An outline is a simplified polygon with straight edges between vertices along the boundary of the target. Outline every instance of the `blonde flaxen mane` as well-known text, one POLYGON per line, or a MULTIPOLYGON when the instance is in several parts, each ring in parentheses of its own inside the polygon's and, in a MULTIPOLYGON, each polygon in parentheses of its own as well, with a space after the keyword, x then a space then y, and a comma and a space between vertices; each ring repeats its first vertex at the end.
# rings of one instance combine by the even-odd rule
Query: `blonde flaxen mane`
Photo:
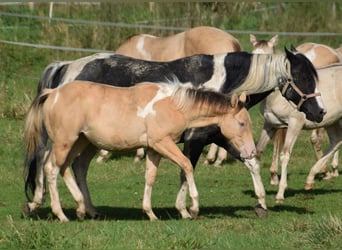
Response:
POLYGON ((256 54, 252 56, 252 60, 248 76, 246 78, 244 83, 238 88, 234 90, 234 93, 240 93, 243 91, 247 91, 247 94, 258 93, 260 89, 265 89, 266 86, 275 82, 278 82, 278 78, 281 76, 287 79, 293 78, 291 76, 291 69, 289 60, 287 59, 285 55, 273 55, 256 54), (262 68, 261 65, 265 65, 262 68))

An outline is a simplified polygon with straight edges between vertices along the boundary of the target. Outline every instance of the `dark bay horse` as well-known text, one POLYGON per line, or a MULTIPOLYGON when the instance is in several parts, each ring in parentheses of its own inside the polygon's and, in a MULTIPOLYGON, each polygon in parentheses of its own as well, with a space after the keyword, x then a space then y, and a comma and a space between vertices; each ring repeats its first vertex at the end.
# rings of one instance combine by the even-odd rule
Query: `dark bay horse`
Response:
MULTIPOLYGON (((92 81, 112 85, 128 87, 144 81, 158 82, 175 81, 181 84, 190 84, 195 87, 204 86, 229 95, 246 91, 248 95, 247 108, 251 107, 263 99, 276 88, 280 89, 284 97, 295 104, 300 104, 298 110, 305 113, 309 120, 320 122, 326 112, 316 89, 316 71, 310 61, 304 56, 300 54, 294 54, 286 49, 283 55, 255 55, 245 52, 240 52, 211 55, 196 55, 168 62, 157 62, 140 60, 116 54, 97 54, 79 59, 71 62, 61 62, 53 63, 46 68, 38 86, 38 93, 44 88, 53 88, 76 79, 92 81)), ((210 143, 215 143, 225 148, 237 159, 243 161, 252 174, 256 195, 261 208, 266 209, 264 188, 260 177, 259 168, 254 169, 248 160, 242 160, 239 153, 224 139, 217 126, 208 126, 210 127, 186 130, 182 138, 184 145, 184 154, 190 158, 191 163, 195 167, 204 146, 210 143)), ((89 159, 80 157, 75 160, 73 167, 79 185, 85 198, 87 211, 92 217, 96 216, 96 210, 92 204, 86 183, 86 169, 77 166, 86 163, 89 159)), ((41 167, 47 147, 41 147, 29 162, 30 166, 37 164, 41 167)), ((186 207, 185 201, 187 186, 184 173, 181 174, 182 186, 177 199, 177 204, 182 204, 186 207)), ((38 187, 42 186, 42 180, 37 180, 28 174, 26 182, 26 194, 29 188, 34 191, 38 187)), ((44 145, 47 145, 47 135, 45 132, 44 145)))
MULTIPOLYGON (((256 152, 249 113, 244 106, 246 99, 244 92, 239 98, 235 95, 230 98, 221 93, 203 88, 195 89, 178 85, 146 83, 141 83, 131 87, 116 87, 84 81, 75 81, 53 89, 44 89, 40 95, 33 101, 27 117, 25 128, 26 156, 31 158, 38 146, 42 143, 41 132, 44 124, 52 145, 44 167, 44 172, 47 179, 51 201, 52 212, 62 221, 69 221, 62 210, 57 189, 57 177, 61 172, 65 183, 78 205, 77 212, 78 219, 84 219, 86 212, 83 196, 71 174, 68 167, 73 161, 75 157, 83 152, 94 157, 97 147, 112 151, 132 150, 141 147, 147 147, 145 187, 143 202, 143 209, 151 220, 158 220, 151 207, 151 199, 152 187, 155 181, 157 170, 161 157, 165 156, 180 166, 185 173, 189 188, 192 205, 190 209, 191 218, 196 218, 199 210, 198 192, 195 184, 191 162, 180 150, 176 144, 186 129, 213 125, 217 125, 222 133, 240 154, 241 158, 252 158, 256 152)), ((30 168, 40 179, 41 172, 30 168)), ((37 204, 30 205, 33 210, 38 208, 37 204)), ((182 216, 187 215, 187 211, 180 210, 182 216)))

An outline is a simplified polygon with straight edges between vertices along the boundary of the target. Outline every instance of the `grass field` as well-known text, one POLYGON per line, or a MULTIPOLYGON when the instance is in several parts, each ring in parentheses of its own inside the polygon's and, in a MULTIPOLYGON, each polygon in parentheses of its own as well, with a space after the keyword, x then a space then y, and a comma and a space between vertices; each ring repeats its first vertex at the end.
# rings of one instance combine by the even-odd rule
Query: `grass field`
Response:
MULTIPOLYGON (((131 154, 114 155, 101 164, 93 161, 90 167, 88 181, 94 204, 106 219, 97 222, 88 218, 82 222, 77 220, 75 211, 76 205, 61 179, 58 180, 62 205, 67 216, 71 219, 71 223, 59 223, 52 214, 48 196, 44 205, 33 218, 21 218, 21 208, 26 199, 24 194, 22 137, 24 120, 28 106, 35 95, 38 79, 45 66, 53 60, 67 60, 87 55, 85 53, 47 50, 0 44, 1 58, 0 93, 0 249, 54 248, 59 249, 219 249, 295 249, 338 249, 342 244, 342 208, 341 204, 342 184, 340 177, 325 182, 319 176, 312 191, 303 190, 306 175, 315 161, 313 152, 309 140, 310 131, 302 132, 295 146, 289 163, 288 188, 285 194, 285 201, 281 204, 275 203, 276 187, 270 185, 268 168, 271 162, 272 146, 268 147, 262 158, 262 176, 267 194, 266 200, 269 214, 268 219, 260 219, 253 213, 256 202, 250 174, 243 164, 231 159, 219 168, 203 165, 203 156, 196 169, 195 177, 200 196, 200 211, 199 218, 195 220, 182 220, 174 207, 175 200, 179 185, 179 167, 167 160, 162 160, 152 195, 152 203, 154 210, 160 221, 150 222, 143 213, 141 207, 144 184, 144 162, 134 164, 131 154)), ((76 46, 77 36, 82 33, 82 28, 55 23, 50 26, 43 22, 1 17, 2 26, 16 27, 0 34, 0 39, 15 39, 22 41, 62 45, 67 41, 62 39, 65 29, 75 29, 78 33, 68 33, 69 43, 76 46)), ((223 18, 216 26, 227 29, 229 20, 238 28, 253 29, 271 29, 263 13, 256 14, 238 22, 234 19, 223 18), (259 20, 258 26, 253 28, 254 20, 259 20)), ((106 6, 108 11, 98 19, 110 21, 124 20, 128 22, 142 20, 150 16, 137 4, 131 9, 122 7, 120 16, 113 17, 108 14, 115 10, 115 6, 106 6)), ((193 15, 206 15, 211 7, 188 5, 177 10, 170 4, 153 14, 152 18, 179 17, 191 10, 193 15)), ((76 6, 63 7, 56 7, 56 16, 59 11, 68 17, 96 19, 98 9, 94 6, 93 11, 73 12, 76 6)), ((251 109, 255 139, 257 142, 263 121, 257 106, 251 109)), ((115 47, 117 42, 98 44, 95 38, 89 43, 81 46, 107 49, 111 46, 115 47)), ((228 14, 233 8, 248 11, 251 6, 233 4, 224 9, 228 14)), ((27 13, 27 7, 2 7, 1 11, 9 11, 27 13)), ((46 15, 47 8, 42 4, 34 9, 34 14, 46 15)), ((247 36, 238 35, 245 48, 249 48, 247 36)), ((114 35, 122 40, 129 34, 127 30, 114 35)), ((306 31, 325 30, 320 27, 309 26, 308 21, 306 31)), ((279 29, 290 30, 290 24, 279 23, 279 29)), ((294 39, 303 39, 287 37, 281 42, 280 47, 294 39)), ((85 36, 92 36, 93 32, 89 27, 83 30, 85 36)), ((328 42, 332 47, 339 44, 338 39, 333 38, 328 42)), ((193 25, 210 25, 205 19, 193 25)), ((317 9, 306 8, 313 15, 317 9)), ((325 23, 333 32, 332 24, 325 23)), ((285 15, 289 15, 296 10, 290 10, 285 15)), ((337 10, 341 11, 339 4, 337 10)))

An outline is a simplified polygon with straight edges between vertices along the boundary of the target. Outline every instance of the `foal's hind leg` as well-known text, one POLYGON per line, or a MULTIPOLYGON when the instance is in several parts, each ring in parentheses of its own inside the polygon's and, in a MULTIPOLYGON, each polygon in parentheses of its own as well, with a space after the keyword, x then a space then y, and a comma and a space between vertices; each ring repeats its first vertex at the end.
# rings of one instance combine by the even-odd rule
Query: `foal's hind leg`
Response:
POLYGON ((63 141, 62 143, 55 142, 52 147, 52 151, 46 164, 44 168, 48 183, 51 201, 51 207, 54 214, 62 221, 68 221, 68 219, 63 212, 61 207, 57 185, 57 178, 59 171, 63 177, 64 181, 75 200, 78 203, 77 214, 80 219, 83 219, 85 214, 85 208, 84 203, 83 196, 78 187, 69 170, 66 170, 70 162, 74 159, 76 155, 80 153, 87 144, 87 142, 83 136, 78 140, 74 144, 72 141, 68 142, 63 141))
POLYGON ((23 213, 24 215, 28 215, 32 212, 39 208, 44 201, 45 190, 44 175, 44 163, 47 159, 48 155, 50 152, 50 147, 49 149, 44 147, 45 148, 40 149, 40 150, 37 154, 36 162, 30 163, 32 164, 36 164, 36 169, 37 173, 35 179, 35 186, 34 195, 32 201, 25 204, 23 208, 23 213))

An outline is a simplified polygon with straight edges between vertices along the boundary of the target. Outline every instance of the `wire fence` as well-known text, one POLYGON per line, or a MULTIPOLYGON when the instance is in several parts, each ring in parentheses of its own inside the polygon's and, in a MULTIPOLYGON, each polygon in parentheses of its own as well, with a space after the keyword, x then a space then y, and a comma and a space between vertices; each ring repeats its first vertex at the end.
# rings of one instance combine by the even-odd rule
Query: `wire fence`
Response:
MULTIPOLYGON (((179 31, 179 32, 187 30, 189 28, 171 26, 157 25, 153 25, 143 24, 148 21, 139 21, 138 23, 132 24, 120 22, 112 22, 92 21, 86 20, 74 19, 55 17, 39 16, 24 14, 5 12, 0 12, 0 16, 14 17, 41 20, 52 22, 59 22, 68 23, 74 25, 100 26, 107 27, 112 27, 134 29, 166 30, 171 31, 179 31)), ((338 37, 342 36, 342 33, 330 32, 284 32, 266 31, 244 30, 233 30, 229 29, 223 31, 233 34, 245 34, 268 35, 273 35, 302 36, 315 36, 319 37, 326 36, 333 36, 338 37)), ((50 45, 38 44, 5 40, 0 40, 0 43, 7 44, 37 48, 69 51, 82 52, 110 52, 106 50, 102 50, 87 48, 79 48, 50 45)), ((12 28, 3 26, 0 29, 12 28)), ((173 18, 172 21, 176 21, 173 18)))

